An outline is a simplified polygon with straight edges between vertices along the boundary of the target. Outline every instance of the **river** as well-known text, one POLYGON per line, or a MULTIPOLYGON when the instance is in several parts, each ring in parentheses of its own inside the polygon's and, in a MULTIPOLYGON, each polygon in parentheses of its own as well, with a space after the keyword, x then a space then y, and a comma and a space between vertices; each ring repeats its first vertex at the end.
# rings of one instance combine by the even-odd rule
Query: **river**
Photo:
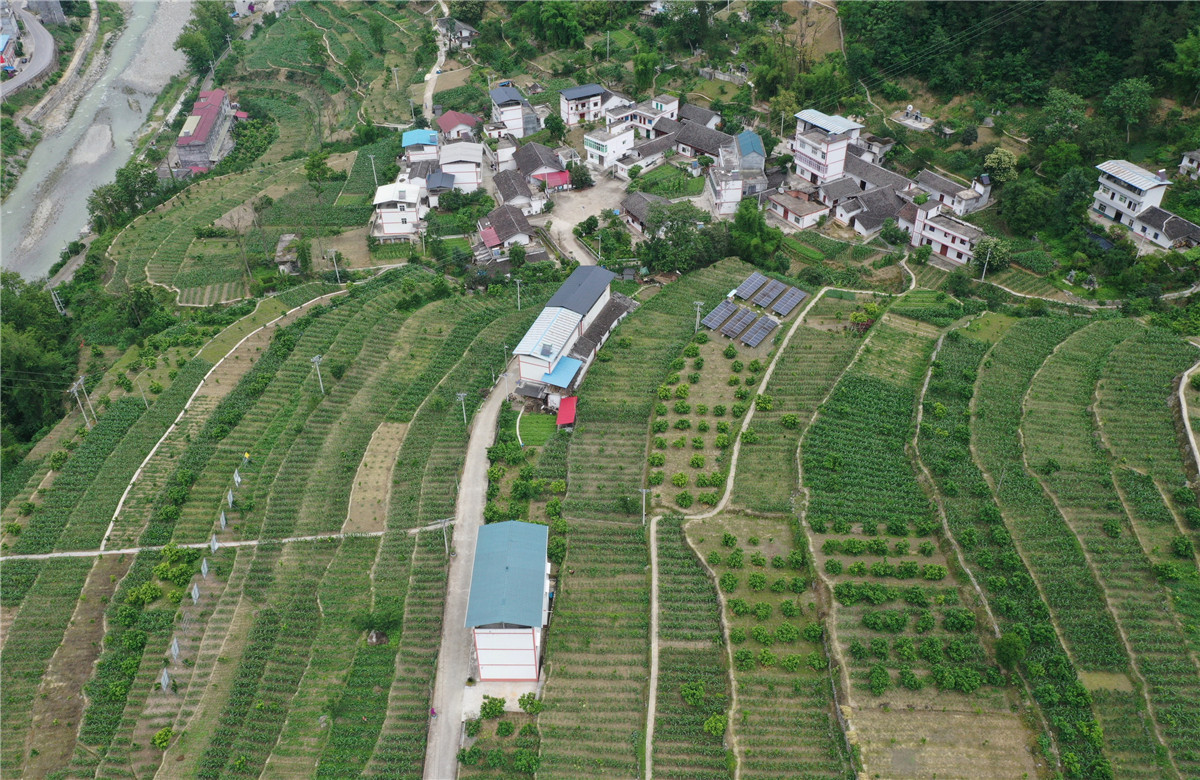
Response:
MULTIPOLYGON (((86 201, 94 188, 113 181, 116 171, 131 158, 135 142, 156 99, 171 77, 185 69, 185 58, 171 46, 190 16, 190 2, 179 0, 164 2, 138 1, 121 3, 128 23, 111 46, 102 70, 61 131, 45 136, 32 152, 26 170, 0 211, 0 262, 5 270, 17 270, 26 280, 45 276, 67 243, 84 235, 88 220, 86 201)), ((78 78, 95 78, 94 72, 78 78)))

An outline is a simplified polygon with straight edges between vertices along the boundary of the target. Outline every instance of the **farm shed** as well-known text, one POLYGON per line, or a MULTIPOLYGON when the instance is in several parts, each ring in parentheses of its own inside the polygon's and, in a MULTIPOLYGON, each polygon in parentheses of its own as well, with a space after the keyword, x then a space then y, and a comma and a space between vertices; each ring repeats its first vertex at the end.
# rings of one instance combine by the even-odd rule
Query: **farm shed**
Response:
POLYGON ((471 629, 480 681, 536 681, 538 677, 544 629, 548 621, 550 598, 550 565, 547 559, 548 530, 546 526, 516 521, 487 524, 479 529, 472 574, 466 621, 466 627, 471 629))
MULTIPOLYGON (((518 360, 519 379, 545 383, 551 376, 560 381, 562 376, 554 376, 559 364, 604 308, 610 299, 609 284, 616 274, 603 268, 595 266, 582 266, 573 272, 554 295, 514 350, 518 360)), ((566 365, 579 369, 578 360, 566 365)), ((559 386, 567 387, 574 375, 565 379, 567 383, 559 386)))

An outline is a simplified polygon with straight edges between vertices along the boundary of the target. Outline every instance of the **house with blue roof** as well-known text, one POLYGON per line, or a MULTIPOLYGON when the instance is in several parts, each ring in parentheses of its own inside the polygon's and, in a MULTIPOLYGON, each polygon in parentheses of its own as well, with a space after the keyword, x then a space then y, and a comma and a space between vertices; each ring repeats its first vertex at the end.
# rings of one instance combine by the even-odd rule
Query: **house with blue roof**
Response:
POLYGON ((479 681, 534 681, 538 680, 545 630, 549 620, 550 600, 550 564, 547 558, 548 526, 516 521, 486 524, 479 529, 475 550, 465 627, 471 629, 479 681))
POLYGON ((404 132, 401 137, 406 161, 410 164, 424 160, 438 160, 438 136, 436 131, 431 129, 413 129, 404 132))
POLYGON ((719 215, 726 216, 734 214, 741 200, 747 197, 756 196, 766 191, 769 187, 765 172, 766 152, 761 138, 757 133, 748 130, 740 133, 721 147, 716 163, 708 169, 708 182, 713 194, 715 212, 719 215))

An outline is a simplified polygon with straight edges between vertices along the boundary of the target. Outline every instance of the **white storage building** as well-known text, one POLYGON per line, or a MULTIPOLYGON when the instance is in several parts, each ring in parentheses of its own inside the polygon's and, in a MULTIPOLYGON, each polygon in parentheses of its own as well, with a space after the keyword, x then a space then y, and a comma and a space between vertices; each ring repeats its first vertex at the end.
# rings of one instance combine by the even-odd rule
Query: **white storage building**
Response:
POLYGON ((547 559, 548 530, 546 526, 516 521, 508 521, 483 525, 478 533, 465 627, 471 628, 479 681, 534 681, 538 679, 545 627, 549 619, 550 596, 550 565, 547 559))
POLYGON ((583 365, 581 360, 566 355, 604 309, 611 297, 609 286, 616 274, 600 266, 581 266, 573 272, 554 295, 514 350, 518 362, 520 379, 567 389, 583 365))

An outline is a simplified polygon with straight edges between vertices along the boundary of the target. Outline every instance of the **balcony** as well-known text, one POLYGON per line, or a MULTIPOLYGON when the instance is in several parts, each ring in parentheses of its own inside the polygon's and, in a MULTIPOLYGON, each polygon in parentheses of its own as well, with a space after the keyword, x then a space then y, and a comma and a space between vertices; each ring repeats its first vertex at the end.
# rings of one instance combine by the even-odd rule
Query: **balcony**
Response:
POLYGON ((825 163, 821 162, 810 156, 800 151, 794 151, 794 160, 805 168, 815 172, 823 176, 827 173, 828 167, 825 163))

